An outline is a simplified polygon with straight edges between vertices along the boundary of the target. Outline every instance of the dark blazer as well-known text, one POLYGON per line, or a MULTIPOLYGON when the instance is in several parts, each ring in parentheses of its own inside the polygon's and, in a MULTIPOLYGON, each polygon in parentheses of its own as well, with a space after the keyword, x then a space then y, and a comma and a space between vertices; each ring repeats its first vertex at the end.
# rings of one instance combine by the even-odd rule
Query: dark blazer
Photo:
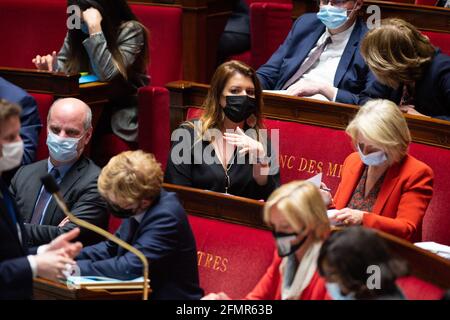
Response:
MULTIPOLYGON (((438 48, 430 65, 426 69, 421 79, 416 82, 415 87, 414 104, 417 111, 425 115, 450 121, 450 56, 443 54, 438 48)), ((394 101, 398 104, 401 100, 402 86, 397 93, 397 97, 394 101)))
MULTIPOLYGON (((70 222, 63 227, 58 227, 59 223, 67 216, 58 208, 56 201, 52 199, 48 205, 42 225, 33 225, 29 223, 32 217, 35 204, 39 194, 42 185, 40 178, 48 173, 48 160, 46 159, 20 168, 13 178, 10 188, 11 193, 15 199, 25 224, 25 230, 28 236, 30 246, 36 246, 47 243, 61 234, 67 232, 76 227, 76 225, 70 222)), ((68 170, 60 185, 61 192, 65 200, 70 211, 79 218, 99 226, 102 228, 107 228, 108 222, 108 215, 105 202, 98 192, 97 187, 97 180, 101 169, 89 159, 83 156, 68 170)), ((103 238, 83 228, 78 239, 85 245, 93 244, 102 240, 103 238)))
POLYGON ((250 19, 249 6, 245 0, 237 0, 239 1, 234 1, 233 10, 226 24, 224 31, 227 32, 232 32, 246 34, 250 35, 250 19))
MULTIPOLYGON (((196 244, 186 214, 175 193, 169 193, 162 189, 160 197, 153 204, 145 214, 130 242, 134 247, 142 251, 149 261, 149 266, 152 291, 150 299, 201 299, 203 292, 199 285, 196 244)), ((78 257, 78 265, 83 276, 103 276, 121 279, 132 279, 142 276, 142 265, 139 259, 132 253, 125 251, 112 242, 105 241, 96 245, 84 248, 78 257)), ((125 219, 116 234, 120 239, 127 240, 129 231, 129 219, 125 219)))
MULTIPOLYGON (((315 13, 311 13, 303 15, 297 19, 284 42, 264 65, 257 70, 257 74, 263 88, 269 90, 280 90, 299 68, 310 52, 314 47, 321 36, 325 31, 325 27, 322 22, 318 19, 315 13)), ((395 97, 395 92, 387 87, 377 82, 373 74, 365 63, 359 51, 359 45, 361 40, 368 30, 363 20, 358 19, 338 65, 334 80, 334 86, 339 89, 336 98, 336 102, 346 103, 360 105, 370 98, 388 98, 395 97)))
POLYGON ((41 123, 36 102, 33 97, 29 95, 22 89, 0 77, 0 99, 5 99, 22 107, 22 112, 20 117, 21 125, 21 136, 24 142, 24 154, 22 164, 28 164, 34 161, 39 139, 39 133, 42 126, 41 123))
MULTIPOLYGON (((18 215, 16 215, 17 219, 22 230, 22 237, 24 245, 21 244, 16 227, 7 211, 2 192, 0 192, 0 300, 7 299, 30 299, 32 296, 32 271, 27 258, 28 250, 26 243, 26 235, 24 231, 23 226, 18 215)), ((0 184, 4 184, 3 183, 0 177, 0 184)), ((6 189, 4 185, 2 187, 6 189)), ((17 207, 15 211, 17 212, 17 207)))

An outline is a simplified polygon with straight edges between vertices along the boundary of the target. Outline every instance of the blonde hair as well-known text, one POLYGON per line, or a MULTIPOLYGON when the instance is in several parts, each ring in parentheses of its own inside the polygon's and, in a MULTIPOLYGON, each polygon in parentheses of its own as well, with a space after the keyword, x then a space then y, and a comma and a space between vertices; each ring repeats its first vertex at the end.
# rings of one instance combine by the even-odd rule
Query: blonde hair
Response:
POLYGON ((359 134, 381 148, 387 153, 388 161, 391 164, 395 162, 399 162, 408 152, 408 147, 411 141, 410 132, 405 119, 402 113, 396 104, 388 100, 383 100, 379 99, 369 101, 361 107, 353 120, 349 124, 346 129, 346 133, 351 137, 354 145, 356 145, 359 134))
POLYGON ((404 83, 412 82, 421 78, 426 67, 432 60, 434 56, 435 50, 427 37, 422 34, 411 24, 403 20, 395 18, 382 20, 382 25, 369 31, 364 38, 361 44, 361 54, 369 67, 379 79, 383 83, 391 87, 395 88, 399 82, 404 83))
POLYGON ((159 196, 163 180, 163 173, 160 163, 156 161, 155 157, 151 154, 140 150, 136 151, 129 151, 123 152, 118 155, 114 156, 102 170, 98 179, 98 187, 99 191, 105 198, 107 194, 113 194, 115 198, 130 203, 135 203, 144 200, 152 200, 159 196))
POLYGON ((277 189, 271 194, 266 203, 264 209, 264 220, 266 224, 270 225, 271 209, 275 206, 293 228, 295 231, 299 232, 304 228, 313 231, 313 235, 316 240, 323 240, 328 236, 330 229, 329 220, 327 216, 325 204, 318 188, 310 182, 306 181, 294 181, 283 185, 277 189))

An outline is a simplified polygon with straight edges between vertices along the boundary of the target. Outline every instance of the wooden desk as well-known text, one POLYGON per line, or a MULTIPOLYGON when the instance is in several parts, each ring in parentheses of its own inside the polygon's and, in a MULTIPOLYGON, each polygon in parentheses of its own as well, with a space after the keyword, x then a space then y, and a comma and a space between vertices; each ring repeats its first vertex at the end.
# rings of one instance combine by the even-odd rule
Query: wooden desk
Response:
MULTIPOLYGON (((210 191, 206 191, 192 188, 167 184, 163 184, 164 188, 170 191, 177 193, 185 209, 188 214, 240 224, 256 228, 268 228, 264 224, 262 218, 262 213, 264 202, 256 201, 210 191)), ((450 289, 450 261, 428 251, 422 249, 404 240, 380 231, 376 230, 377 234, 386 242, 392 254, 407 261, 410 267, 412 275, 432 283, 442 288, 446 289, 450 289)))
POLYGON ((91 290, 81 289, 71 290, 64 284, 40 278, 34 279, 34 287, 33 292, 35 300, 140 300, 142 297, 142 290, 131 290, 127 291, 117 290, 113 291, 103 290, 91 290))
MULTIPOLYGON (((266 118, 270 119, 283 120, 331 128, 344 130, 349 122, 354 116, 358 110, 357 106, 339 103, 319 101, 311 99, 264 93, 263 96, 264 101, 263 114, 266 118)), ((209 85, 200 84, 187 81, 178 81, 167 84, 167 88, 170 90, 171 98, 170 106, 171 128, 172 132, 186 117, 187 109, 192 106, 196 107, 200 107, 205 99, 209 85)), ((421 116, 405 115, 414 142, 450 149, 450 122, 437 119, 426 118, 421 116)))

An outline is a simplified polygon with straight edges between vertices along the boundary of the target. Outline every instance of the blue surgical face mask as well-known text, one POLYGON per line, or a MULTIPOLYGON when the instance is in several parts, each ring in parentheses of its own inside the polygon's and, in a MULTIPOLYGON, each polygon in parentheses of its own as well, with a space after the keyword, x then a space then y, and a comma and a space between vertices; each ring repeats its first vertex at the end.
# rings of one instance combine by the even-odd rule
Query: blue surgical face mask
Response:
POLYGON ((333 6, 328 4, 326 5, 320 6, 320 10, 317 14, 318 19, 321 20, 324 25, 329 29, 336 29, 340 27, 346 23, 348 19, 347 13, 347 9, 333 6))
POLYGON ((386 153, 382 151, 377 151, 366 155, 362 152, 360 147, 358 143, 357 145, 357 149, 360 157, 363 163, 369 166, 378 166, 384 163, 387 159, 386 153))
POLYGON ((55 160, 61 162, 68 162, 72 161, 76 159, 78 155, 78 149, 77 151, 78 144, 81 138, 62 138, 53 133, 49 131, 47 137, 47 144, 49 151, 50 156, 55 160))
POLYGON ((343 295, 338 284, 339 283, 331 282, 326 282, 326 284, 325 285, 328 293, 334 301, 335 300, 355 300, 353 292, 346 295, 343 295))

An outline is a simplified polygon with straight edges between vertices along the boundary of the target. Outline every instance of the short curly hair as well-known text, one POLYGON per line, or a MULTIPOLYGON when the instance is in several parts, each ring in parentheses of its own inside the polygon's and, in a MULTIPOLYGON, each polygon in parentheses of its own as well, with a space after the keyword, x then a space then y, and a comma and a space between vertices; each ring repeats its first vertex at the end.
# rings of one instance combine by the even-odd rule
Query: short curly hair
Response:
POLYGON ((156 160, 153 154, 147 153, 139 150, 137 151, 129 151, 123 152, 118 155, 114 156, 102 170, 98 179, 98 188, 103 197, 108 198, 107 195, 111 194, 117 199, 125 202, 129 204, 139 202, 143 200, 152 200, 158 197, 161 190, 163 179, 163 172, 161 168, 161 164, 156 160))

